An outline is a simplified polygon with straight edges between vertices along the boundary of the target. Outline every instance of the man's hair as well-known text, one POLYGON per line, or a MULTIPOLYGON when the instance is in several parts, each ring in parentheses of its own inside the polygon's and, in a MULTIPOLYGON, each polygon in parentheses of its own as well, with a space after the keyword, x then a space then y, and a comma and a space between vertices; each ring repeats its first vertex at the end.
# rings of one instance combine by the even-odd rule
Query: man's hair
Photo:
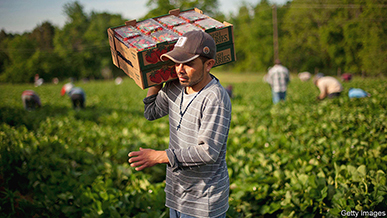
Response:
POLYGON ((207 61, 211 59, 203 56, 199 56, 199 60, 200 58, 203 64, 207 61))

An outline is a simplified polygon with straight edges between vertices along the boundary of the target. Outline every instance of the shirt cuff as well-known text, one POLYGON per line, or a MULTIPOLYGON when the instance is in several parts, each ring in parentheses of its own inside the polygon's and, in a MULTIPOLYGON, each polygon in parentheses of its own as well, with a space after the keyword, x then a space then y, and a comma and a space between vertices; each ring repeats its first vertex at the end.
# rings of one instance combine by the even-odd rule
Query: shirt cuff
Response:
POLYGON ((178 168, 178 161, 174 152, 172 149, 167 149, 165 150, 167 155, 167 156, 169 160, 169 166, 171 167, 172 171, 176 171, 178 168))
POLYGON ((157 94, 153 95, 152 95, 143 99, 143 103, 146 104, 148 104, 154 102, 156 100, 157 94))

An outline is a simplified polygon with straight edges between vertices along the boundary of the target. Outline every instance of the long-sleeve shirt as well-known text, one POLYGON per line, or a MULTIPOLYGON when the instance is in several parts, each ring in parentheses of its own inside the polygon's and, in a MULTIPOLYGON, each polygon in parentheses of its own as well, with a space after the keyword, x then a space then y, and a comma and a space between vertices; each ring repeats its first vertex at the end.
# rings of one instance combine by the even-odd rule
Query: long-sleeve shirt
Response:
POLYGON ((329 95, 330 94, 335 93, 339 93, 343 91, 343 88, 341 84, 338 80, 333 77, 329 76, 325 76, 318 79, 317 84, 316 84, 320 91, 320 93, 319 98, 322 99, 329 95))
POLYGON ((83 89, 79 87, 75 87, 71 88, 68 92, 68 94, 70 97, 75 94, 79 94, 82 95, 85 100, 86 100, 86 95, 83 89))
POLYGON ((25 90, 24 92, 23 90, 22 96, 22 100, 24 108, 28 109, 27 108, 27 104, 26 101, 33 101, 37 106, 41 107, 41 102, 40 98, 34 91, 30 90, 25 90))
POLYGON ((289 72, 287 68, 281 65, 277 64, 276 63, 268 72, 267 81, 271 86, 273 91, 276 92, 284 92, 287 90, 287 86, 290 80, 289 76, 289 72))
POLYGON ((225 158, 227 146, 227 141, 231 119, 231 102, 228 94, 215 77, 213 77, 212 81, 204 87, 200 93, 190 99, 192 103, 186 102, 182 104, 182 97, 186 98, 183 87, 180 85, 178 80, 169 82, 161 89, 157 95, 150 96, 144 99, 145 108, 144 115, 149 120, 154 120, 169 115, 170 131, 170 138, 169 147, 166 151, 169 161, 167 168, 165 193, 166 191, 166 206, 174 209, 188 215, 199 217, 216 217, 226 212, 229 206, 228 202, 229 192, 229 177, 225 158), (182 116, 180 112, 184 112, 187 107, 186 113, 182 116))

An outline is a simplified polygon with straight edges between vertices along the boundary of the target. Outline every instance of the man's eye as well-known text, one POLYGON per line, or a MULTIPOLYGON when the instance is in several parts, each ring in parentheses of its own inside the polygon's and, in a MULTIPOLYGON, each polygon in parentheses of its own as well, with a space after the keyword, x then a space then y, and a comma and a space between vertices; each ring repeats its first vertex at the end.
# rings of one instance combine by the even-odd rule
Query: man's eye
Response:
POLYGON ((184 64, 185 65, 191 67, 194 65, 194 62, 192 61, 189 62, 184 64))

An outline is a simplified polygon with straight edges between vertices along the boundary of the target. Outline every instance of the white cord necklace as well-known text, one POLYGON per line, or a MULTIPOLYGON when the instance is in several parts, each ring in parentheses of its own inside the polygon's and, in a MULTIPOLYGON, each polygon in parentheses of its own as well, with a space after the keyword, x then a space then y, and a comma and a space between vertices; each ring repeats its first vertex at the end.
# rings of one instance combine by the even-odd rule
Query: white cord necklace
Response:
POLYGON ((179 130, 180 128, 183 117, 187 110, 190 105, 193 101, 201 92, 204 88, 204 86, 190 101, 187 105, 184 111, 182 111, 182 109, 184 93, 185 88, 182 89, 181 99, 179 112, 180 116, 179 124, 177 125, 177 129, 175 130, 179 130))

